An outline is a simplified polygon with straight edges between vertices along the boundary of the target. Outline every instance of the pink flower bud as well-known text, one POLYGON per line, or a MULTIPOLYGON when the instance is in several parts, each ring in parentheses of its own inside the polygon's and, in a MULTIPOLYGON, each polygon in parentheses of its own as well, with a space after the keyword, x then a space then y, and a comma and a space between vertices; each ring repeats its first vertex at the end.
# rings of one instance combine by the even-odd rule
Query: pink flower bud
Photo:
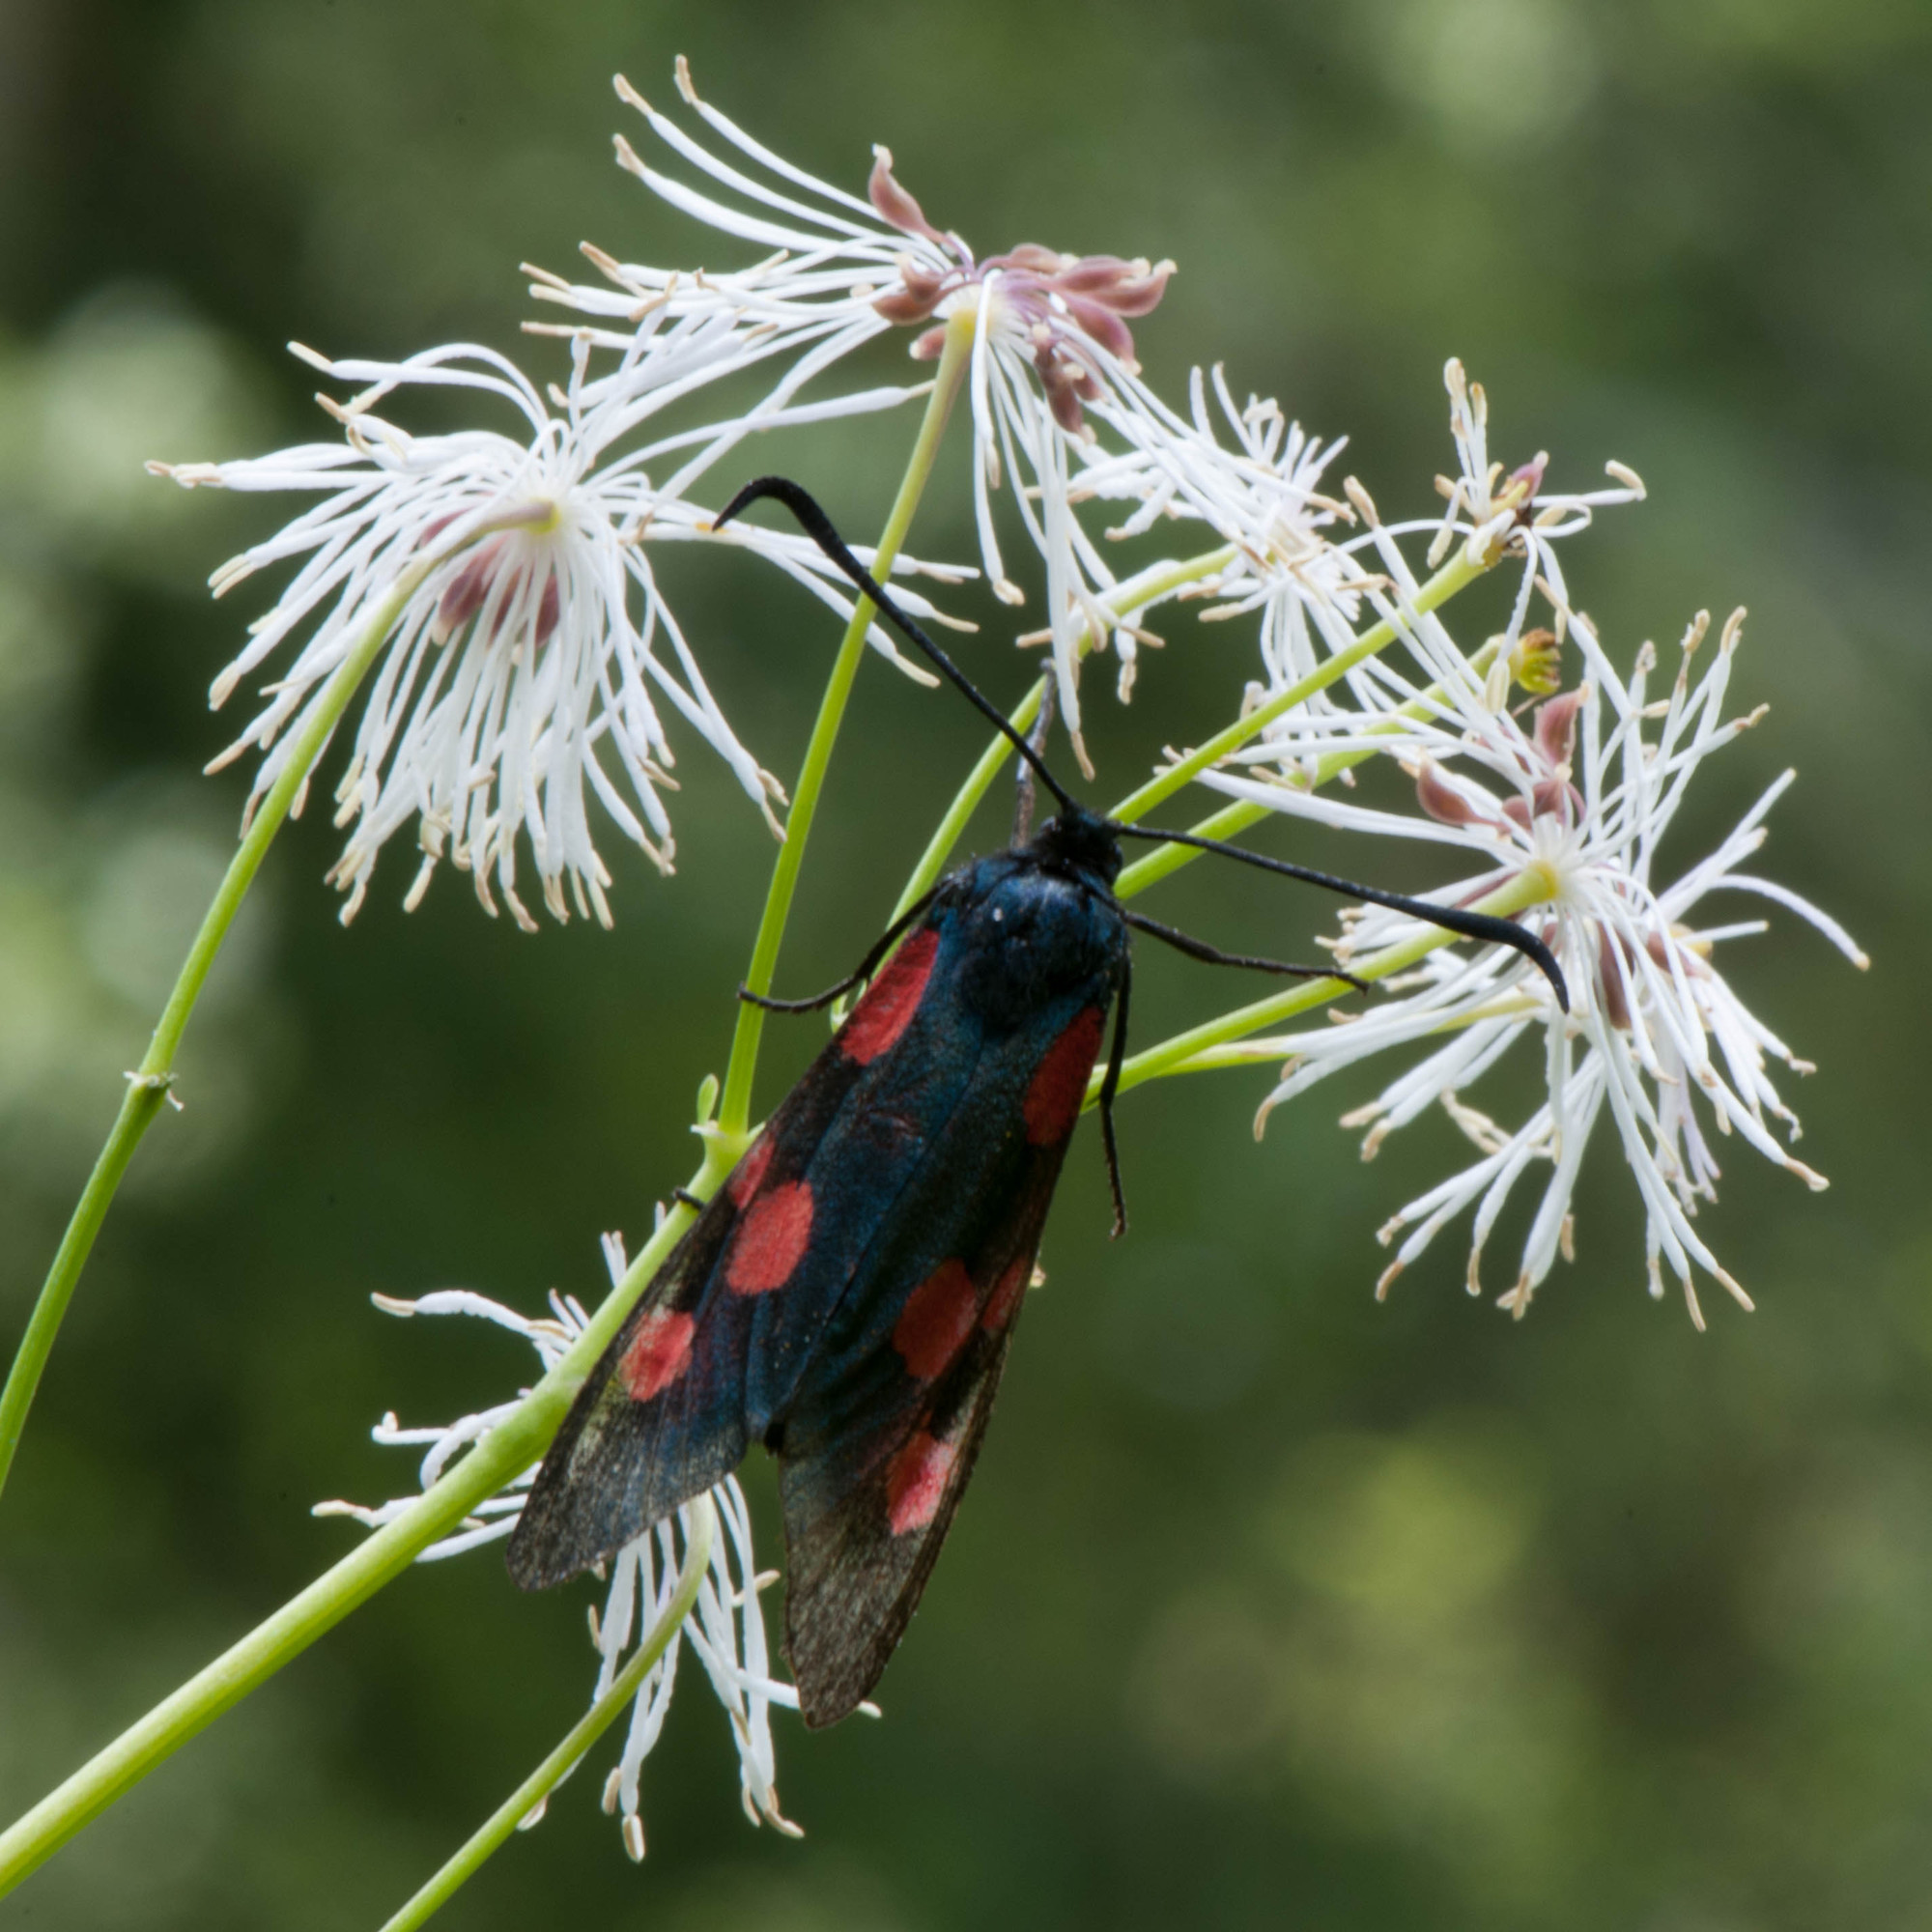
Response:
POLYGON ((1537 782, 1532 789, 1533 815, 1559 817, 1566 826, 1574 827, 1581 824, 1586 814, 1585 804, 1577 788, 1564 780, 1548 779, 1537 782))
POLYGON ((1600 923, 1598 927, 1599 941, 1599 976, 1602 987, 1603 1012, 1613 1028, 1623 1032, 1630 1029, 1631 1019, 1626 991, 1626 969, 1618 947, 1607 928, 1600 923))
POLYGON ((875 159, 867 185, 867 199, 885 221, 897 230, 943 245, 944 239, 925 217, 917 200, 895 181, 892 173, 892 157, 889 150, 881 146, 874 149, 875 159))
POLYGON ((1523 509, 1526 510, 1540 488, 1548 460, 1548 452, 1540 452, 1533 460, 1510 472, 1505 485, 1505 492, 1520 488, 1523 491, 1523 509))
POLYGON ((486 543, 469 556, 440 598, 432 626, 432 637, 440 644, 472 619, 488 593, 502 542, 501 538, 486 543))
POLYGON ((1426 813, 1439 823, 1460 826, 1492 821, 1448 782, 1435 762, 1424 760, 1416 774, 1417 800, 1426 813))
POLYGON ((1537 707, 1535 715, 1535 737, 1539 749, 1551 765, 1568 764, 1574 744, 1576 719, 1588 695, 1587 687, 1580 687, 1551 698, 1537 707))
POLYGON ((1119 360, 1129 361, 1133 360, 1133 337, 1125 323, 1109 308, 1094 300, 1076 296, 1065 297, 1069 313, 1087 333, 1119 360))

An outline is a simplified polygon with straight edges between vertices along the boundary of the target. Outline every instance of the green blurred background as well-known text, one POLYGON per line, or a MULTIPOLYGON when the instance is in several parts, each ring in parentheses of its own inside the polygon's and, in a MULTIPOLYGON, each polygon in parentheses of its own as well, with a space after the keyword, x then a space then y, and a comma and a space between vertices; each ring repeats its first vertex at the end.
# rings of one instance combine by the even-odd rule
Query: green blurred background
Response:
MULTIPOLYGON (((1798 1093, 1825 1197, 1734 1154, 1706 1233, 1761 1304, 1748 1319, 1711 1294, 1712 1333, 1644 1297, 1634 1196, 1606 1129, 1579 1196, 1581 1250, 1520 1326, 1463 1295, 1453 1235, 1378 1308, 1373 1228, 1456 1154, 1446 1122, 1422 1122, 1365 1168, 1333 1117, 1373 1090, 1338 1081, 1249 1137, 1264 1074, 1143 1091, 1122 1112, 1135 1229, 1111 1246, 1096 1147, 1075 1149, 1000 1419, 925 1607, 882 1687, 887 1718, 810 1737, 780 1719, 781 1786, 802 1845, 745 1824, 719 1715, 694 1675, 645 1777, 650 1861, 633 1869, 584 1776, 456 1902, 451 1926, 596 1923, 705 1932, 1001 1927, 1900 1928, 1932 1926, 1932 1203, 1923 1179, 1928 717, 1922 549, 1932 510, 1932 12, 1919 0, 1369 0, 1363 5, 614 6, 8 0, 0 19, 0 1334, 11 1342, 229 842, 244 781, 196 776, 232 729, 203 699, 260 600, 209 607, 206 571, 279 519, 275 504, 177 494, 141 476, 139 459, 254 453, 320 428, 284 339, 379 355, 465 335, 515 349, 526 258, 567 270, 583 235, 639 260, 724 259, 611 166, 614 68, 664 98, 680 50, 710 96, 784 154, 855 185, 878 138, 930 212, 977 241, 1177 256, 1182 271, 1139 344, 1166 389, 1205 358, 1332 435, 1388 512, 1426 510, 1447 453, 1439 366, 1454 352, 1490 386, 1495 452, 1580 485, 1616 455, 1653 491, 1566 555, 1573 588, 1621 656, 1705 606, 1753 609, 1733 701, 1775 709, 1701 783, 1676 851, 1693 859, 1785 763, 1802 767, 1765 867, 1841 914, 1878 961, 1862 979, 1792 920, 1728 960, 1746 996, 1823 1070, 1798 1093)), ((355 1541, 308 1503, 401 1492, 412 1463, 366 1439, 383 1409, 435 1421, 495 1399, 526 1369, 520 1344, 480 1324, 385 1322, 366 1298, 464 1283, 533 1310, 551 1285, 593 1296, 601 1229, 639 1236, 690 1162, 689 1096, 721 1061, 771 839, 694 750, 669 884, 613 838, 619 925, 518 936, 447 874, 410 919, 394 854, 354 930, 337 926, 320 812, 281 841, 185 1044, 186 1114, 158 1124, 99 1243, 0 1511, 0 1800, 12 1814, 355 1541)), ((373 1926, 422 1879, 573 1720, 591 1678, 581 1589, 523 1600, 487 1554, 410 1577, 188 1749, 0 1908, 0 1922, 45 1928, 373 1926)), ((978 739, 961 708, 867 668, 781 980, 815 987, 854 960, 978 739)), ((793 775, 832 634, 785 585, 692 571, 681 606, 726 709, 767 764, 793 775)), ((1094 704, 1107 792, 1226 710, 1251 664, 1248 638, 1173 620, 1131 711, 1094 704)), ((1157 909, 1230 943, 1306 932, 1331 913, 1196 867, 1157 909)), ((856 531, 876 526, 910 421, 820 444, 812 478, 856 531)), ((1226 997, 1210 975, 1151 957, 1135 1001, 1144 1039, 1226 997)), ((970 551, 957 449, 915 544, 970 551)), ((987 680, 1019 690, 996 607, 973 592, 987 680)), ((765 1105, 822 1037, 806 1021, 771 1038, 765 1105)), ((1351 857, 1421 884, 1428 854, 1351 857)))

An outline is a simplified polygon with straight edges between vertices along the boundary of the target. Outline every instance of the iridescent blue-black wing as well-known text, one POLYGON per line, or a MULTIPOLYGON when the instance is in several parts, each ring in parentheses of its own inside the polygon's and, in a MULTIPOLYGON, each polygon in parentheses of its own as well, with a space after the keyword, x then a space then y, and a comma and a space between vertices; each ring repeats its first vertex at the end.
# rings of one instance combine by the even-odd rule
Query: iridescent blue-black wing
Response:
POLYGON ((844 1242, 827 1224, 823 1155, 828 1137, 852 1159, 869 1134, 872 1173, 888 1181, 895 1150, 880 1143, 876 1090, 888 1084, 894 1047, 918 1010, 934 965, 939 937, 923 928, 910 937, 835 1038, 794 1089, 668 1260, 591 1372, 545 1459, 505 1553, 512 1577, 525 1589, 557 1583, 600 1560, 727 1474, 769 1425, 770 1385, 806 1355, 839 1284, 826 1263, 844 1242))
POLYGON ((848 1713, 874 1686, 917 1606, 976 1459, 1101 1032, 1101 1008, 1085 1004, 1066 1016, 1063 999, 1035 1027, 981 1050, 968 1101, 918 1174, 834 1318, 785 1416, 779 1447, 787 1547, 786 1648, 808 1724, 828 1724, 848 1713))
POLYGON ((686 1236, 587 1379, 538 1477, 507 1553, 513 1577, 527 1588, 558 1580, 599 1560, 722 1477, 761 1438, 780 1456, 789 1560, 787 1644, 808 1722, 825 1723, 847 1712, 875 1682, 915 1606, 971 1469, 1053 1192, 1125 960, 1125 932, 1101 899, 1010 854, 963 873, 903 946, 686 1236))

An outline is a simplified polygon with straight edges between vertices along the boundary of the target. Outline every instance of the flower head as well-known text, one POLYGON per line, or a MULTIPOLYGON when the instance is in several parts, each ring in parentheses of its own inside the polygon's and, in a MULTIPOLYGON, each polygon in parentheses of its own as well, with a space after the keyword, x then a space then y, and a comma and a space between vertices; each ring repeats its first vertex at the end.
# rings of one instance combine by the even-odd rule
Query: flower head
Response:
POLYGON ((1190 374, 1190 417, 1174 415, 1148 390, 1139 412, 1111 418, 1129 446, 1120 456, 1092 458, 1078 481, 1079 492, 1136 504, 1111 537, 1134 537, 1163 520, 1192 520, 1207 526, 1228 548, 1220 566, 1187 586, 1187 596, 1209 600, 1203 621, 1230 621, 1259 611, 1265 680, 1249 691, 1251 705, 1309 676, 1326 654, 1344 650, 1354 641, 1365 594, 1384 581, 1356 554, 1365 539, 1337 540, 1357 519, 1353 508, 1322 489, 1323 473, 1347 445, 1346 437, 1323 442, 1288 419, 1275 401, 1253 396, 1237 408, 1221 365, 1208 378, 1198 366, 1190 374), (1224 442, 1207 395, 1210 379, 1214 400, 1234 443, 1224 442))
MULTIPOLYGON (((1182 594, 1212 599, 1203 619, 1233 619, 1260 610, 1264 677, 1244 694, 1246 712, 1284 698, 1334 657, 1357 650, 1361 619, 1369 614, 1424 653, 1439 639, 1423 613, 1471 577, 1512 560, 1519 565, 1518 588, 1508 624, 1491 648, 1492 705, 1502 704, 1512 671, 1527 682, 1544 639, 1560 642, 1560 631, 1524 641, 1526 614, 1539 584, 1561 612, 1569 604, 1556 543, 1588 527, 1598 508, 1639 500, 1641 479, 1620 463, 1606 465, 1614 487, 1587 492, 1550 491, 1544 453, 1508 473, 1487 454, 1487 397, 1452 358, 1444 373, 1460 474, 1435 480, 1448 504, 1441 517, 1385 524, 1368 491, 1350 475, 1338 494, 1322 487, 1322 474, 1347 444, 1344 438, 1323 444, 1286 418, 1276 403, 1252 396, 1237 410, 1221 368, 1212 370, 1212 390, 1233 443, 1222 440, 1199 368, 1191 375, 1191 415, 1183 420, 1139 384, 1137 411, 1108 417, 1128 448, 1123 454, 1091 459, 1080 490, 1138 505, 1115 535, 1134 535, 1162 518, 1199 521, 1227 545, 1226 560, 1182 594), (1402 543, 1427 535, 1430 570, 1460 549, 1447 573, 1420 582, 1402 543)), ((1293 718, 1264 726, 1246 758, 1264 762, 1308 755, 1311 721, 1326 717, 1347 729, 1347 703, 1323 689, 1295 700, 1293 718)), ((1345 681, 1357 705, 1374 705, 1390 673, 1379 656, 1353 659, 1345 681)))
POLYGON ((609 924, 609 872, 596 846, 585 791, 668 873, 675 853, 665 795, 674 787, 666 705, 720 755, 767 816, 784 792, 735 736, 654 576, 649 552, 655 543, 707 541, 756 551, 845 613, 851 603, 842 582, 807 540, 740 526, 712 537, 708 516, 685 493, 740 425, 714 424, 632 442, 661 410, 743 363, 747 330, 728 317, 650 320, 626 348, 624 386, 586 393, 587 341, 576 343, 568 388, 544 395, 521 370, 491 351, 458 344, 392 364, 307 357, 334 379, 368 385, 346 405, 324 400, 345 439, 225 465, 150 465, 186 486, 320 493, 322 501, 215 573, 217 596, 270 563, 306 559, 211 694, 216 706, 286 642, 301 637, 294 664, 268 688, 269 702, 211 770, 259 747, 250 812, 293 756, 299 724, 374 624, 387 622, 383 658, 369 685, 348 770, 336 787, 336 821, 350 836, 330 877, 348 895, 344 920, 359 909, 382 846, 413 820, 422 859, 406 903, 414 906, 443 857, 469 872, 488 911, 500 894, 521 926, 534 927, 517 888, 519 845, 526 844, 551 913, 567 918, 570 900, 609 924), (487 395, 522 418, 520 436, 486 428, 415 436, 375 412, 393 393, 434 387, 487 395), (676 458, 680 467, 658 487, 644 466, 676 458))
MULTIPOLYGON (((721 1524, 695 1605, 639 1688, 620 1761, 608 1775, 603 1809, 621 1818, 625 1845, 635 1860, 644 1856, 644 1835, 639 1813, 640 1767, 658 1739, 674 1690, 681 1648, 688 1642, 729 1719, 740 1764, 741 1797, 748 1818, 796 1837, 800 1831, 779 1808, 769 1714, 772 1708, 797 1708, 796 1690, 772 1677, 760 1596, 777 1575, 755 1570, 748 1505, 734 1476, 726 1478, 708 1493, 625 1545, 611 1561, 604 1611, 591 1613, 591 1637, 601 1662, 590 1701, 603 1699, 634 1646, 644 1641, 669 1609, 683 1555, 692 1548, 694 1508, 715 1507, 721 1524)), ((529 1341, 545 1373, 556 1364, 585 1326, 584 1312, 573 1299, 552 1294, 550 1317, 533 1320, 469 1291, 442 1291, 410 1301, 373 1297, 384 1312, 403 1317, 459 1314, 492 1321, 529 1341)), ((423 1447, 420 1485, 428 1490, 452 1460, 518 1407, 514 1399, 441 1427, 403 1428, 390 1413, 372 1432, 380 1444, 423 1447)), ((535 1470, 526 1470, 498 1493, 480 1503, 457 1532, 425 1549, 419 1561, 440 1560, 507 1537, 517 1521, 535 1470)), ((373 1528, 406 1512, 413 1500, 403 1496, 373 1507, 335 1501, 316 1505, 318 1516, 348 1516, 373 1528)), ((604 1243, 614 1282, 627 1266, 620 1239, 611 1235, 604 1243)))
MULTIPOLYGON (((1707 619, 1690 628, 1669 697, 1653 703, 1647 690, 1656 653, 1646 644, 1629 679, 1619 677, 1587 623, 1567 612, 1586 681, 1541 702, 1524 719, 1491 706, 1486 672, 1450 653, 1438 623, 1423 661, 1441 674, 1426 689, 1388 670, 1369 715, 1311 722, 1322 757, 1393 753, 1412 776, 1422 812, 1413 818, 1278 781, 1210 775, 1214 786, 1337 826, 1460 846, 1479 859, 1478 870, 1438 896, 1462 906, 1522 888, 1573 990, 1567 1016, 1531 962, 1508 950, 1429 952, 1412 974, 1387 983, 1400 996, 1343 1025, 1267 1042, 1291 1056, 1266 1112, 1339 1068, 1393 1045, 1444 1041, 1344 1122, 1370 1128, 1364 1154, 1438 1100, 1479 1151, 1475 1162, 1402 1209, 1380 1232, 1385 1243, 1408 1229, 1380 1291, 1463 1209, 1475 1208, 1467 1278, 1475 1293, 1485 1242, 1518 1180, 1537 1161, 1551 1169, 1505 1304, 1520 1316, 1572 1237, 1572 1195, 1584 1146, 1607 1105, 1645 1208, 1651 1291, 1661 1294, 1665 1261, 1682 1284, 1693 1320, 1703 1323, 1692 1277, 1701 1268, 1747 1307, 1749 1300, 1691 1226, 1699 1201, 1715 1200, 1719 1167, 1706 1126, 1742 1141, 1815 1188, 1826 1184, 1775 1136, 1775 1125, 1796 1138, 1798 1122, 1769 1076, 1770 1062, 1809 1070, 1743 1002, 1712 962, 1717 944, 1765 929, 1761 922, 1697 926, 1691 919, 1708 895, 1725 890, 1766 897, 1801 914, 1862 967, 1865 957, 1832 919, 1787 889, 1740 869, 1765 838, 1763 820, 1793 776, 1780 777, 1711 855, 1667 885, 1657 882, 1658 851, 1696 769, 1760 714, 1724 720, 1721 709, 1742 630, 1742 611, 1726 626, 1699 679, 1690 676, 1707 619), (1548 1095, 1519 1129, 1500 1126, 1462 1095, 1532 1031, 1543 1042, 1548 1095)), ((1387 967, 1390 948, 1416 949, 1417 921, 1373 908, 1352 919, 1338 953, 1357 972, 1387 967)))
MULTIPOLYGON (((937 228, 893 174, 891 153, 878 147, 864 199, 787 163, 698 97, 682 57, 675 71, 681 96, 730 153, 714 153, 619 78, 618 91, 668 148, 707 181, 699 189, 647 163, 620 137, 619 161, 664 200, 712 228, 775 252, 742 271, 688 273, 618 261, 599 250, 585 250, 611 285, 598 289, 543 276, 532 289, 536 297, 635 326, 662 308, 680 316, 729 315, 759 327, 764 354, 792 359, 773 396, 789 396, 868 339, 896 327, 918 328, 910 353, 923 360, 939 355, 951 324, 971 321, 975 497, 983 565, 998 596, 1012 605, 1025 599, 1005 569, 990 500, 1007 473, 1029 480, 1013 494, 1025 527, 1046 563, 1048 624, 1065 719, 1083 762, 1076 669, 1084 637, 1112 638, 1129 669, 1136 637, 1132 614, 1101 608, 1115 579, 1073 514, 1070 475, 1093 434, 1090 410, 1111 422, 1141 411, 1130 325, 1159 302, 1174 265, 1062 253, 1034 243, 980 257, 956 234, 937 228)), ((628 337, 606 329, 595 339, 620 349, 628 337)), ((817 405, 819 414, 839 413, 850 398, 817 405)))

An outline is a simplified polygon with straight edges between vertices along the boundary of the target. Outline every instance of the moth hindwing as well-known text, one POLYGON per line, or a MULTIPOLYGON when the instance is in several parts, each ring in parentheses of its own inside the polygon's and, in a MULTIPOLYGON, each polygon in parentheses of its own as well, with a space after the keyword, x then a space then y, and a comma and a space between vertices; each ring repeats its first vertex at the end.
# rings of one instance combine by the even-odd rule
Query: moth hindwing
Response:
POLYGON ((526 1588, 554 1582, 598 1561, 724 1476, 757 1439, 778 1455, 787 1548, 786 1648, 809 1724, 843 1717, 875 1684, 917 1604, 972 1468, 1068 1141, 1127 965, 1127 931, 1109 891, 1119 850, 1078 810, 1053 818, 1029 845, 981 860, 954 873, 667 1262, 592 1372, 543 1463, 507 1553, 512 1576, 526 1588))

